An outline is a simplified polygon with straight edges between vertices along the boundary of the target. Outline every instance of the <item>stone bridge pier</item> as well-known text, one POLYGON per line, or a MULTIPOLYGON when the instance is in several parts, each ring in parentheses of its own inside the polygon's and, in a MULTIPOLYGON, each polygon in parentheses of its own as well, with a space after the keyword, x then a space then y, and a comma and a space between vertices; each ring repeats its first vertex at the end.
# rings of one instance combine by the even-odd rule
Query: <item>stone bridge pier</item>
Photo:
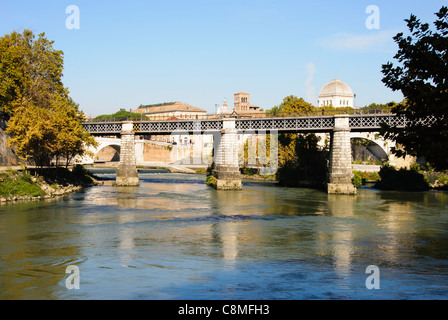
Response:
POLYGON ((238 139, 235 119, 230 118, 228 119, 223 119, 223 128, 221 131, 221 137, 215 141, 215 166, 211 174, 217 179, 216 189, 221 190, 241 190, 242 186, 241 175, 239 170, 238 147, 238 139))
POLYGON ((121 133, 120 158, 119 166, 117 170, 116 183, 117 186, 139 186, 139 181, 138 172, 136 166, 135 139, 133 125, 133 121, 128 121, 123 123, 121 133))
POLYGON ((331 132, 330 151, 330 158, 328 171, 327 192, 329 194, 356 194, 357 190, 352 183, 352 167, 351 162, 352 158, 351 153, 350 128, 348 115, 335 115, 335 124, 332 134, 331 132))

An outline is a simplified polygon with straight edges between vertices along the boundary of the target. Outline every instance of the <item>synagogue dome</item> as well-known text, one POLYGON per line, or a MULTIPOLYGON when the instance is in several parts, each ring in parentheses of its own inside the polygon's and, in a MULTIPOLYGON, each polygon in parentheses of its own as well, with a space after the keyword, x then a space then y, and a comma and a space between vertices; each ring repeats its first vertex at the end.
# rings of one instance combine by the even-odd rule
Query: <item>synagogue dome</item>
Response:
POLYGON ((353 93, 350 87, 339 79, 334 79, 329 83, 324 86, 321 90, 319 94, 319 97, 324 96, 332 96, 330 95, 337 96, 353 96, 353 93))
POLYGON ((355 95, 350 87, 339 79, 335 79, 323 86, 320 92, 318 97, 319 101, 318 102, 319 106, 328 106, 332 105, 334 107, 354 107, 354 99, 355 95))

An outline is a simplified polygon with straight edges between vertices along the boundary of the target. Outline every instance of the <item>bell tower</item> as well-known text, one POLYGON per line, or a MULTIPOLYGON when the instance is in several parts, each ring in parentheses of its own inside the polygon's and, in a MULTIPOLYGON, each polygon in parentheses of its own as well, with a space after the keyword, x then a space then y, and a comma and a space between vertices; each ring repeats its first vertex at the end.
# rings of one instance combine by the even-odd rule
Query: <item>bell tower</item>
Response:
POLYGON ((234 94, 234 111, 237 112, 247 112, 249 111, 250 101, 250 94, 245 92, 239 92, 234 94))

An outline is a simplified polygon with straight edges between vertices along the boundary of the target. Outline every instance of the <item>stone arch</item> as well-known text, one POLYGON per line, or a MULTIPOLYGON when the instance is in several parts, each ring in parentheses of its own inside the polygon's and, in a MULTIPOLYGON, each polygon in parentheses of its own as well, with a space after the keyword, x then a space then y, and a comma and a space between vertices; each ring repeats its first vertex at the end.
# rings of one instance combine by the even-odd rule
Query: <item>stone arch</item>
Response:
POLYGON ((98 144, 99 145, 95 148, 91 146, 88 149, 88 154, 87 154, 82 157, 77 158, 76 161, 77 163, 86 164, 92 164, 96 161, 96 157, 98 153, 99 152, 103 149, 109 146, 110 146, 119 152, 121 144, 121 140, 122 139, 118 138, 95 137, 95 140, 98 144))
POLYGON ((112 144, 101 145, 101 146, 97 148, 97 152, 94 155, 94 161, 116 162, 120 161, 120 153, 121 149, 119 144, 110 143, 112 144))
POLYGON ((370 143, 366 148, 369 152, 379 160, 384 161, 388 161, 391 152, 391 148, 396 144, 389 140, 385 140, 380 137, 378 133, 356 132, 350 132, 350 138, 352 142, 355 139, 364 139, 370 142, 370 143))

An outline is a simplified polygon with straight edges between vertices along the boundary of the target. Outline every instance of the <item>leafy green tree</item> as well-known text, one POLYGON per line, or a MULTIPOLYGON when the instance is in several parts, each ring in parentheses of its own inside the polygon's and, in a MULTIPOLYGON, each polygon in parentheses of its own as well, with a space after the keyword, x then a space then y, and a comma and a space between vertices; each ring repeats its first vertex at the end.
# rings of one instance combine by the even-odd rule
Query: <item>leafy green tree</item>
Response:
POLYGON ((38 166, 48 165, 54 158, 59 165, 59 160, 63 158, 66 160, 66 166, 76 155, 83 155, 89 145, 95 145, 95 141, 82 126, 83 115, 78 106, 69 96, 68 90, 62 84, 63 58, 63 52, 53 48, 53 42, 46 39, 44 33, 40 34, 37 39, 31 31, 26 30, 22 33, 13 32, 0 38, 0 76, 2 80, 0 86, 0 112, 4 119, 8 120, 6 132, 11 136, 7 144, 15 147, 17 155, 27 160, 31 160, 38 166))
POLYGON ((16 154, 25 160, 34 162, 36 165, 41 167, 49 164, 54 159, 57 166, 61 164, 61 160, 65 160, 66 167, 74 157, 86 154, 89 146, 96 146, 97 144, 94 139, 82 126, 83 114, 79 111, 78 106, 71 98, 55 95, 49 108, 45 108, 30 104, 26 107, 21 107, 15 110, 15 114, 8 122, 7 133, 12 137, 8 140, 8 144, 16 147, 16 154))
POLYGON ((345 114, 353 114, 355 111, 355 109, 351 107, 347 106, 343 107, 335 107, 331 104, 327 106, 322 106, 318 108, 317 113, 321 115, 326 115, 345 114))
POLYGON ((284 98, 282 102, 279 106, 275 106, 269 110, 265 111, 268 117, 276 117, 285 116, 283 117, 292 116, 304 116, 309 115, 317 111, 318 109, 310 103, 306 102, 303 98, 299 98, 293 95, 291 95, 284 98))
MULTIPOLYGON (((318 145, 319 139, 315 134, 289 134, 279 134, 278 140, 279 156, 279 167, 277 175, 280 184, 290 186, 297 186, 299 180, 311 180, 319 184, 325 180, 326 170, 326 159, 322 155, 321 151, 318 145)), ((279 106, 272 108, 274 114, 281 115, 287 115, 303 116, 312 114, 320 110, 303 99, 291 95, 285 98, 279 106)))
POLYGON ((294 115, 306 115, 313 112, 317 111, 317 108, 311 104, 307 102, 302 98, 299 98, 293 95, 292 95, 285 97, 279 107, 282 113, 290 113, 294 115))
POLYGON ((444 6, 435 14, 437 19, 433 22, 435 29, 427 23, 423 23, 413 15, 405 20, 410 34, 406 36, 402 33, 398 33, 394 38, 399 47, 398 51, 394 57, 397 61, 396 65, 389 62, 382 66, 383 82, 394 91, 401 91, 406 100, 394 106, 393 111, 400 115, 404 115, 409 121, 405 131, 394 127, 384 126, 382 133, 385 137, 396 141, 403 148, 398 148, 392 151, 399 156, 404 156, 408 154, 414 156, 422 156, 437 169, 448 169, 448 104, 448 8, 444 6), (432 116, 434 120, 430 125, 419 120, 432 116))
POLYGON ((123 110, 121 110, 113 114, 107 115, 102 115, 98 116, 93 120, 96 121, 114 121, 135 120, 141 120, 139 119, 147 120, 149 119, 146 115, 123 110))
POLYGON ((397 105, 397 103, 393 101, 391 101, 391 102, 383 104, 372 103, 368 105, 361 108, 361 110, 365 112, 366 113, 370 111, 374 112, 377 111, 381 110, 384 111, 390 111, 396 107, 397 105))
POLYGON ((97 143, 94 138, 83 128, 82 123, 84 117, 83 113, 79 111, 79 105, 74 102, 71 98, 56 100, 54 106, 52 107, 53 115, 53 124, 56 135, 54 155, 57 166, 60 160, 64 159, 66 168, 76 156, 82 156, 88 153, 88 146, 97 146, 97 143))
POLYGON ((53 41, 46 40, 44 32, 36 39, 32 31, 26 30, 23 33, 13 32, 0 38, 0 77, 2 80, 0 86, 0 111, 5 115, 9 115, 14 114, 15 110, 20 107, 26 107, 32 103, 41 107, 48 107, 50 103, 53 94, 68 95, 68 91, 64 87, 62 83, 63 59, 63 51, 53 49, 53 41))
MULTIPOLYGON (((281 104, 271 109, 275 114, 280 115, 306 115, 313 112, 317 112, 317 108, 311 104, 307 102, 302 98, 299 98, 293 95, 291 95, 284 98, 281 104)), ((297 134, 291 134, 279 134, 279 165, 283 165, 287 162, 297 162, 297 157, 296 148, 295 144, 298 136, 297 134)))
POLYGON ((267 117, 280 117, 281 115, 280 107, 279 106, 275 106, 269 110, 266 110, 266 113, 267 117))
POLYGON ((54 142, 57 134, 54 128, 53 119, 50 109, 40 107, 34 104, 29 103, 27 107, 20 107, 16 109, 15 114, 8 123, 7 132, 11 137, 8 141, 8 146, 15 146, 17 155, 27 161, 32 160, 39 166, 48 165, 55 150, 54 142))

